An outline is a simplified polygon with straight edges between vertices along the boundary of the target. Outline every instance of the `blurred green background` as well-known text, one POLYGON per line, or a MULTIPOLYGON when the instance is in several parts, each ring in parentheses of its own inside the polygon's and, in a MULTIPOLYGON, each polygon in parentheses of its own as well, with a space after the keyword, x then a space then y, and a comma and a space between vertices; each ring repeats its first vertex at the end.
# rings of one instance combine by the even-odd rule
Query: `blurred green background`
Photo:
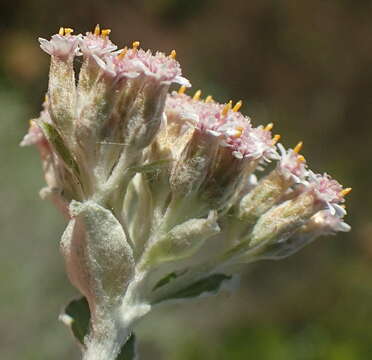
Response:
POLYGON ((187 305, 164 306, 141 323, 138 329, 142 359, 178 360, 238 359, 271 360, 366 360, 372 358, 372 190, 368 187, 372 182, 371 158, 372 102, 372 2, 365 0, 314 0, 310 1, 280 0, 132 0, 90 1, 12 0, 0 4, 0 229, 1 239, 0 264, 0 359, 5 360, 79 359, 79 352, 66 329, 56 318, 63 305, 76 294, 64 274, 63 263, 58 251, 58 240, 66 224, 51 204, 40 200, 37 191, 44 185, 37 150, 20 148, 18 144, 28 127, 28 119, 37 116, 47 85, 49 57, 38 48, 37 36, 49 38, 61 26, 71 26, 78 32, 90 31, 96 23, 112 29, 112 39, 121 46, 139 39, 143 47, 168 52, 175 47, 185 75, 192 81, 194 91, 199 88, 223 102, 242 99, 244 103, 243 112, 251 116, 255 124, 273 122, 285 145, 292 146, 304 139, 305 147, 303 152, 313 170, 326 171, 354 190, 348 200, 348 222, 353 226, 353 232, 319 240, 291 258, 278 262, 263 262, 248 266, 242 277, 241 289, 236 293, 200 300, 187 305))

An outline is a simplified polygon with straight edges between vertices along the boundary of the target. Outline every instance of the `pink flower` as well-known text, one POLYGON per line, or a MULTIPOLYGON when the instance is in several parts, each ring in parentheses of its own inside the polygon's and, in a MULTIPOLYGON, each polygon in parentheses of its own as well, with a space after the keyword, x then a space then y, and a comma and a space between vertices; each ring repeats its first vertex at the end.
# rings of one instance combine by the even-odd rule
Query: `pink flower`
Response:
POLYGON ((190 96, 183 94, 179 94, 175 91, 173 91, 172 94, 167 96, 166 105, 166 113, 168 117, 177 117, 185 121, 190 120, 196 123, 198 120, 197 115, 195 109, 195 105, 192 100, 190 96))
POLYGON ((159 52, 152 56, 151 50, 145 51, 141 49, 134 48, 129 50, 124 49, 121 53, 111 53, 101 58, 95 54, 93 56, 101 68, 109 75, 118 79, 124 77, 128 78, 137 77, 140 73, 147 77, 152 78, 162 84, 170 85, 172 83, 177 83, 186 86, 191 86, 188 80, 182 76, 181 68, 178 62, 174 59, 159 52))
POLYGON ((91 56, 95 55, 101 57, 114 51, 118 48, 116 45, 112 43, 108 36, 96 35, 92 33, 88 32, 85 36, 79 39, 79 44, 81 52, 85 56, 91 56))
POLYGON ((309 170, 309 184, 308 186, 310 190, 314 192, 319 200, 331 204, 335 204, 339 203, 344 202, 344 198, 342 192, 343 188, 337 181, 331 178, 328 174, 324 173, 323 175, 319 174, 316 174, 309 170))
POLYGON ((147 77, 152 77, 158 81, 165 84, 177 83, 188 87, 191 86, 189 82, 186 78, 182 77, 182 73, 181 68, 179 62, 172 57, 168 56, 161 52, 157 52, 154 56, 150 50, 146 51, 139 49, 132 49, 128 51, 126 56, 134 62, 142 71, 147 77))
MULTIPOLYGON (((31 119, 29 129, 27 133, 24 137, 20 144, 22 146, 36 145, 39 149, 42 154, 49 153, 50 151, 50 146, 42 131, 35 121, 31 119)), ((48 109, 47 95, 43 104, 43 109, 40 113, 39 121, 42 121, 51 124, 52 122, 48 109)))
POLYGON ((352 228, 348 224, 343 221, 343 216, 333 214, 328 210, 322 210, 317 213, 312 217, 311 222, 316 226, 317 230, 321 232, 322 235, 333 234, 339 231, 344 232, 348 232, 352 228))
POLYGON ((270 131, 266 130, 262 127, 254 128, 252 127, 250 118, 243 115, 239 112, 231 110, 231 104, 220 104, 214 101, 210 102, 200 101, 198 98, 194 99, 186 95, 173 92, 168 98, 166 106, 166 114, 172 116, 176 116, 190 122, 194 127, 200 131, 205 132, 220 138, 220 144, 231 149, 233 156, 239 159, 248 158, 253 160, 262 159, 269 161, 277 156, 273 140, 270 131))
POLYGON ((277 154, 272 136, 270 131, 265 130, 263 126, 260 126, 256 128, 251 128, 250 131, 243 132, 240 144, 239 142, 236 151, 244 157, 256 160, 262 159, 262 160, 270 162, 272 159, 277 159, 277 154))
POLYGON ((93 54, 93 57, 97 63, 101 68, 104 71, 105 75, 113 78, 117 81, 123 78, 134 78, 140 76, 140 70, 133 61, 127 58, 122 58, 114 54, 109 53, 111 54, 107 54, 102 58, 95 54, 93 54))
POLYGON ((36 125, 34 121, 30 121, 30 125, 29 129, 27 133, 24 137, 20 144, 22 146, 26 146, 40 144, 45 138, 42 132, 38 126, 36 125))
POLYGON ((278 148, 280 152, 280 159, 278 165, 278 167, 286 178, 290 179, 291 178, 297 183, 302 182, 307 174, 305 159, 295 151, 291 149, 286 150, 283 145, 279 143, 278 148))
POLYGON ((71 34, 72 30, 67 28, 65 29, 61 28, 59 34, 53 35, 49 41, 43 38, 39 38, 40 47, 47 53, 52 56, 55 56, 61 58, 70 58, 80 54, 78 44, 79 46, 79 41, 83 36, 80 34, 76 36, 71 34))

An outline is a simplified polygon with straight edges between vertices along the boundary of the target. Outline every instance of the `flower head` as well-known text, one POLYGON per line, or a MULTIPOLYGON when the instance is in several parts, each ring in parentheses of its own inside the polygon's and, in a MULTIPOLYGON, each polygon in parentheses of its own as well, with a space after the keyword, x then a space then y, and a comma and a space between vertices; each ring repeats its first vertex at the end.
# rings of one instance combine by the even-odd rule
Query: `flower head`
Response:
POLYGON ((298 150, 296 151, 292 149, 286 150, 283 145, 279 143, 278 148, 280 152, 280 159, 278 165, 280 170, 286 178, 291 178, 297 183, 301 183, 305 178, 307 174, 306 163, 305 158, 301 155, 298 154, 298 150))
POLYGON ((233 103, 219 104, 214 101, 201 101, 197 93, 193 98, 182 93, 180 94, 174 92, 167 98, 166 114, 171 117, 181 119, 189 122, 198 130, 219 138, 221 146, 228 147, 231 151, 233 156, 239 159, 247 158, 252 160, 263 159, 268 160, 276 157, 275 145, 270 131, 266 130, 262 127, 254 128, 252 127, 250 118, 245 116, 239 112, 231 109, 233 103))
POLYGON ((61 28, 58 34, 53 35, 49 41, 43 38, 39 38, 40 46, 44 51, 50 55, 55 56, 62 59, 67 58, 72 58, 77 55, 79 55, 79 42, 82 37, 80 34, 76 36, 72 34, 73 30, 69 28, 61 28))
POLYGON ((176 59, 171 56, 167 56, 163 53, 157 51, 154 56, 150 50, 144 51, 143 49, 139 49, 139 42, 134 42, 131 49, 124 48, 118 53, 111 52, 102 57, 94 53, 94 57, 100 67, 109 75, 116 78, 128 78, 135 77, 141 74, 149 79, 153 79, 160 84, 169 85, 173 83, 177 83, 186 86, 190 86, 189 81, 180 74, 182 74, 180 65, 176 59))
POLYGON ((322 201, 329 204, 336 204, 344 202, 343 188, 336 180, 331 178, 328 174, 324 173, 325 174, 316 174, 309 170, 309 181, 307 187, 309 189, 315 193, 319 201, 322 201))
POLYGON ((290 150, 278 143, 280 135, 272 135, 273 124, 255 127, 249 117, 240 112, 242 101, 219 103, 208 96, 203 100, 200 89, 191 97, 184 92, 191 85, 183 75, 174 50, 170 55, 141 49, 136 40, 130 48, 119 49, 109 38, 110 30, 97 27, 90 34, 72 36, 72 29, 63 28, 48 41, 40 38, 40 47, 52 57, 46 101, 38 119, 33 120, 21 145, 36 145, 40 152, 47 185, 41 195, 52 199, 70 221, 60 242, 70 280, 87 299, 91 313, 90 334, 85 337, 85 359, 114 359, 130 333, 137 320, 161 302, 200 295, 219 288, 231 279, 232 266, 265 258, 278 258, 290 255, 321 235, 351 229, 343 220, 346 212, 342 204, 351 188, 344 188, 327 174, 317 174, 309 169, 304 157, 300 153, 302 142, 290 150), (81 67, 75 72, 73 57, 83 54, 81 67), (181 84, 180 91, 169 94, 169 88, 172 83, 181 84))
POLYGON ((109 36, 110 29, 100 30, 99 25, 97 25, 93 33, 87 32, 85 36, 82 36, 79 40, 79 45, 81 52, 84 56, 91 56, 95 55, 101 57, 107 54, 111 53, 117 49, 117 46, 110 41, 109 36))
POLYGON ((102 57, 101 57, 93 53, 93 57, 99 66, 104 72, 106 76, 119 80, 123 78, 135 78, 139 76, 142 70, 137 66, 136 62, 132 61, 128 58, 123 58, 113 53, 109 53, 102 57))
POLYGON ((154 56, 150 50, 146 51, 139 49, 134 49, 129 51, 127 55, 130 60, 136 63, 139 69, 141 69, 144 74, 145 75, 154 79, 164 84, 178 83, 178 84, 186 86, 191 86, 188 80, 180 75, 182 74, 180 65, 173 55, 167 56, 161 52, 156 52, 154 56))

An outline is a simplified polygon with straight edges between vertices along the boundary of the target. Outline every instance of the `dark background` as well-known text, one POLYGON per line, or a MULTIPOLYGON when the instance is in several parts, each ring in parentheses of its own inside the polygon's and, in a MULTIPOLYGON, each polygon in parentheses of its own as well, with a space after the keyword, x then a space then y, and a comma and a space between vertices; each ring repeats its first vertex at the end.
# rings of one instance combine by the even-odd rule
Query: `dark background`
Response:
POLYGON ((0 355, 2 360, 79 359, 79 353, 66 329, 56 319, 63 304, 76 294, 64 274, 63 263, 58 251, 58 240, 66 224, 50 203, 41 201, 37 193, 44 183, 36 149, 19 149, 18 144, 28 127, 28 119, 37 116, 47 85, 49 57, 38 48, 37 37, 50 37, 61 26, 72 26, 77 33, 92 30, 96 23, 112 29, 111 37, 120 47, 139 39, 143 47, 168 52, 175 47, 185 75, 192 82, 194 91, 200 88, 222 102, 244 100, 243 112, 251 116, 255 124, 274 122, 285 146, 294 146, 298 140, 305 140, 303 153, 314 171, 326 171, 354 190, 348 200, 348 221, 353 228, 351 233, 320 239, 293 257, 279 262, 264 262, 247 266, 239 291, 231 295, 224 294, 181 306, 165 306, 144 320, 138 329, 142 359, 189 360, 255 359, 260 360, 366 360, 372 357, 372 259, 371 183, 372 51, 372 2, 361 0, 314 0, 310 1, 270 0, 176 0, 88 1, 14 0, 0 3, 0 276, 0 355))

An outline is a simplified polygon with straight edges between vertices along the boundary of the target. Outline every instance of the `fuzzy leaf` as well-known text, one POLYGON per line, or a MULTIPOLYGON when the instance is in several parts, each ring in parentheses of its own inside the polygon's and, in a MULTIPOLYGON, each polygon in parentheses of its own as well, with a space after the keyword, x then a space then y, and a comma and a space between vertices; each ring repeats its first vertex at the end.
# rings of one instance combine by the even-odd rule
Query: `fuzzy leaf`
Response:
POLYGON ((229 281, 232 277, 224 274, 213 274, 203 279, 199 280, 183 289, 179 290, 172 294, 167 295, 156 302, 159 303, 168 300, 193 298, 200 296, 204 294, 213 294, 217 293, 220 289, 224 281, 229 281))
MULTIPOLYGON (((87 334, 89 330, 90 314, 88 303, 85 297, 81 297, 83 298, 73 300, 68 304, 60 318, 71 330, 74 336, 79 343, 84 346, 84 338, 87 334)), ((125 344, 123 346, 116 360, 134 360, 136 357, 136 341, 134 333, 132 333, 125 344)))
POLYGON ((78 202, 73 200, 70 204, 70 214, 72 218, 62 237, 61 244, 61 249, 65 258, 66 266, 71 281, 90 301, 98 302, 112 300, 120 296, 124 291, 134 270, 134 262, 131 248, 127 241, 123 228, 111 211, 92 201, 78 202))

